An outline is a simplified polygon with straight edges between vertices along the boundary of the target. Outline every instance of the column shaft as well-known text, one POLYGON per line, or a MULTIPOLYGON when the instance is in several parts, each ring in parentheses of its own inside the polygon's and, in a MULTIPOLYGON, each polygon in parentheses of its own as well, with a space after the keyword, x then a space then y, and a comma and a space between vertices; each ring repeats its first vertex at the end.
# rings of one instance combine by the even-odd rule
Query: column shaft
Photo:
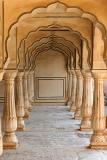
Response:
POLYGON ((77 80, 76 75, 74 70, 72 70, 72 97, 71 97, 72 99, 72 103, 70 108, 70 112, 71 111, 75 112, 76 110, 76 106, 75 101, 76 103, 75 99, 76 101, 76 90, 77 80))
POLYGON ((17 121, 16 112, 15 103, 14 86, 14 80, 16 76, 16 72, 11 71, 7 71, 9 72, 6 72, 4 77, 5 83, 5 101, 3 115, 3 125, 4 129, 3 144, 4 148, 16 148, 16 147, 18 143, 17 136, 16 138, 15 132, 17 128, 17 121))
POLYGON ((31 90, 32 84, 31 79, 31 75, 32 74, 28 73, 27 80, 28 92, 29 107, 28 109, 31 113, 32 109, 31 100, 32 99, 31 96, 31 90))
POLYGON ((34 71, 30 71, 28 75, 28 89, 29 101, 32 102, 33 102, 34 96, 34 71))
POLYGON ((78 70, 76 71, 77 77, 77 87, 76 100, 76 106, 75 119, 81 119, 81 110, 82 104, 83 90, 83 78, 80 70, 78 70))
POLYGON ((72 85, 72 73, 69 69, 68 73, 69 71, 69 79, 68 92, 68 101, 67 105, 70 106, 71 106, 72 101, 71 98, 72 85))
POLYGON ((1 117, 0 119, 0 157, 2 155, 3 151, 3 141, 2 137, 1 124, 1 117))
POLYGON ((23 87, 23 77, 24 73, 22 72, 18 72, 18 74, 16 80, 16 97, 17 95, 16 100, 16 107, 17 121, 17 130, 19 131, 23 131, 25 128, 24 117, 25 113, 24 108, 24 102, 23 87))
POLYGON ((84 82, 83 96, 82 111, 82 118, 80 130, 84 130, 89 131, 92 129, 91 123, 92 115, 93 99, 93 89, 92 80, 92 76, 90 72, 83 72, 84 82))
POLYGON ((94 93, 94 103, 93 107, 92 122, 93 131, 94 131, 92 136, 91 138, 91 142, 90 147, 96 149, 100 149, 107 148, 107 138, 105 134, 104 133, 104 132, 106 128, 106 118, 105 114, 104 99, 104 95, 103 82, 104 74, 100 73, 100 71, 97 73, 93 73, 94 77, 95 88, 94 93))
POLYGON ((24 104, 25 114, 24 118, 28 118, 29 116, 29 109, 30 107, 28 93, 28 84, 27 80, 28 72, 25 72, 23 78, 23 84, 24 98, 24 104))

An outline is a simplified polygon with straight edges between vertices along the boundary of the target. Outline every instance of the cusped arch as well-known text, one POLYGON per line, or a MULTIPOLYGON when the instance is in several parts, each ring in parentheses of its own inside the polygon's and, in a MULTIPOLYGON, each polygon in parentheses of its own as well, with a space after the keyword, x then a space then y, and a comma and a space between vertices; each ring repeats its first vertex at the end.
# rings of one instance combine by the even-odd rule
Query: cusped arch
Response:
MULTIPOLYGON (((69 57, 69 63, 71 63, 70 58, 71 60, 71 52, 73 57, 75 60, 75 54, 72 53, 74 53, 76 49, 78 50, 78 48, 76 48, 76 47, 72 42, 68 41, 61 37, 54 37, 54 42, 51 38, 50 40, 50 37, 46 37, 48 38, 44 38, 38 42, 35 42, 34 49, 33 47, 32 51, 29 52, 31 52, 30 55, 29 59, 30 65, 34 63, 31 62, 35 61, 35 59, 38 55, 40 53, 44 51, 45 47, 49 49, 55 50, 59 51, 68 57, 69 57), (44 43, 42 42, 45 41, 44 43)), ((70 67, 71 69, 71 66, 70 67)))
MULTIPOLYGON (((63 44, 60 48, 59 44, 56 46, 55 47, 50 45, 50 42, 43 44, 40 46, 39 45, 37 50, 39 51, 35 51, 37 52, 33 54, 30 58, 29 63, 30 61, 29 69, 31 70, 35 70, 36 66, 36 60, 39 55, 45 51, 51 50, 56 51, 63 54, 65 57, 67 61, 66 67, 68 68, 72 68, 73 65, 73 68, 75 68, 75 63, 74 61, 72 65, 71 63, 71 58, 74 59, 73 57, 74 57, 73 55, 72 57, 65 52, 65 49, 68 47, 64 45, 63 44)), ((71 48, 70 53, 72 53, 72 56, 74 53, 72 50, 71 48)))
MULTIPOLYGON (((27 50, 25 47, 25 58, 28 52, 30 53, 29 51, 32 47, 33 49, 33 45, 35 48, 35 43, 38 44, 36 43, 40 41, 40 39, 35 42, 35 37, 36 38, 38 37, 37 33, 39 32, 40 34, 40 30, 44 30, 47 29, 47 30, 51 28, 51 29, 54 28, 57 30, 59 29, 61 30, 65 30, 63 29, 70 31, 69 33, 71 37, 73 36, 71 35, 76 35, 76 42, 77 40, 77 36, 80 42, 80 40, 85 40, 87 45, 87 49, 89 53, 89 54, 90 55, 91 49, 89 48, 87 40, 83 37, 82 37, 81 33, 76 32, 72 30, 72 29, 68 27, 64 27, 57 25, 50 25, 52 26, 42 27, 38 28, 38 30, 29 32, 28 34, 21 42, 18 52, 20 55, 20 48, 22 47, 21 44, 22 46, 24 41, 26 48, 27 46, 27 50), (32 36, 35 36, 33 37, 34 41, 34 42, 32 41, 31 40, 32 36), (30 42, 28 46, 26 43, 27 41, 30 42)), ((78 48, 78 44, 74 43, 72 40, 72 39, 73 38, 69 38, 67 35, 66 37, 67 39, 75 44, 76 48, 78 48)), ((89 60, 89 58, 86 59, 88 59, 88 62, 87 62, 90 66, 91 62, 89 60)), ((20 58, 21 56, 19 55, 19 59, 22 59, 20 58)), ((41 39, 43 38, 42 36, 41 39)), ((81 63, 80 61, 79 64, 81 63)), ((80 57, 80 54, 79 55, 80 57)), ((89 56, 88 56, 89 57, 91 56, 89 56)))
POLYGON ((14 29, 14 28, 18 27, 19 23, 20 23, 27 19, 28 18, 35 18, 37 16, 41 16, 43 14, 47 14, 49 17, 51 13, 54 14, 55 12, 55 15, 64 13, 65 14, 67 15, 68 13, 72 18, 76 19, 74 18, 88 19, 93 25, 94 26, 98 25, 97 26, 101 32, 102 34, 102 38, 104 41, 104 54, 106 51, 105 43, 107 38, 106 34, 106 30, 103 24, 99 22, 99 21, 96 17, 96 16, 90 13, 86 12, 80 8, 76 7, 69 7, 62 3, 58 2, 51 4, 46 7, 40 8, 35 8, 31 11, 27 13, 24 13, 18 17, 17 21, 10 26, 8 34, 6 41, 6 51, 8 55, 8 49, 9 45, 8 42, 11 41, 11 37, 13 33, 14 29))

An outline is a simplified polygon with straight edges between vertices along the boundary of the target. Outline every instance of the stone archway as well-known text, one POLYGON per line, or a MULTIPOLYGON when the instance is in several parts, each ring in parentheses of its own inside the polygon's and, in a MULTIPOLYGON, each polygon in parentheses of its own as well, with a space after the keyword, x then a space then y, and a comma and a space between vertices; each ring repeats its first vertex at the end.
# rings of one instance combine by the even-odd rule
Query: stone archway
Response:
MULTIPOLYGON (((70 66, 68 64, 69 78, 69 88, 71 93, 71 83, 72 81, 72 95, 69 96, 70 100, 70 110, 75 111, 75 119, 78 118, 82 119, 81 130, 89 130, 92 128, 91 123, 93 124, 93 128, 94 132, 91 139, 91 148, 106 148, 107 144, 106 135, 104 134, 105 130, 104 98, 103 91, 103 82, 106 77, 106 70, 107 68, 104 59, 106 56, 106 43, 107 39, 105 27, 98 20, 95 16, 90 13, 85 12, 81 9, 77 7, 72 7, 70 8, 63 4, 58 2, 43 8, 37 8, 32 11, 28 13, 24 13, 19 17, 15 23, 11 25, 8 31, 8 35, 6 41, 5 48, 6 54, 6 60, 10 57, 10 62, 6 73, 4 77, 5 81, 5 96, 4 119, 4 148, 16 148, 18 142, 15 133, 16 129, 24 130, 24 117, 29 117, 29 111, 31 110, 31 106, 29 96, 29 88, 28 77, 33 84, 33 79, 35 66, 35 62, 37 54, 35 52, 39 53, 38 55, 43 52, 45 47, 48 48, 46 51, 50 49, 59 52, 69 53, 68 59, 70 66), (58 42, 56 37, 52 37, 53 41, 48 41, 49 35, 47 37, 47 44, 42 42, 38 45, 37 41, 41 36, 42 40, 45 34, 43 31, 44 27, 46 33, 48 28, 49 30, 49 26, 56 26, 67 26, 64 29, 70 28, 68 29, 72 31, 72 37, 71 34, 65 38, 70 37, 65 41, 60 38, 58 42), (32 44, 26 47, 26 44, 31 42, 27 42, 25 36, 26 38, 28 34, 42 28, 41 33, 40 32, 36 34, 36 41, 31 33, 32 44), (17 75, 17 96, 18 96, 15 109, 15 104, 14 83, 17 75), (95 100, 93 105, 92 101, 93 96, 92 83, 92 76, 94 79, 95 86, 94 89, 94 96, 95 100), (80 40, 81 44, 80 49, 74 39, 72 39, 74 33, 78 41, 80 40), (25 62, 21 65, 21 69, 19 66, 21 59, 25 62), (87 64, 87 56, 90 66, 90 68, 87 64), (72 49, 76 51, 71 55, 72 49), (53 43, 55 39, 55 43, 53 46, 53 43), (99 38, 99 44, 97 42, 99 38), (68 43, 68 41, 71 42, 73 43, 68 43), (83 102, 82 99, 82 94, 83 96, 83 102), (30 60, 30 63, 27 61, 30 60)), ((61 37, 60 33, 58 36, 61 37)))
MULTIPOLYGON (((41 22, 41 19, 40 19, 43 14, 45 14, 44 18, 46 23, 46 19, 45 16, 48 15, 50 16, 50 23, 48 20, 45 26, 50 25, 53 23, 55 23, 59 25, 63 25, 62 24, 71 28, 81 33, 87 39, 91 50, 92 50, 92 41, 91 33, 94 27, 95 28, 96 28, 94 35, 97 34, 101 33, 101 40, 103 44, 103 55, 106 50, 105 43, 105 29, 103 25, 99 22, 95 16, 90 13, 86 13, 81 9, 77 7, 72 7, 70 8, 63 4, 59 2, 58 3, 54 3, 45 8, 33 9, 33 11, 21 15, 14 24, 11 25, 7 39, 7 52, 10 56, 12 59, 12 53, 11 48, 14 49, 14 53, 16 52, 15 46, 19 44, 22 39, 29 33, 29 30, 34 30, 34 28, 38 28, 38 27, 42 26, 43 21, 43 17, 41 22), (21 30, 19 32, 18 27, 21 29, 21 28, 21 24, 22 26, 33 17, 38 17, 38 23, 34 23, 36 22, 34 21, 31 22, 31 26, 27 29, 27 25, 26 28, 27 30, 24 31, 22 35, 22 33, 21 30), (64 18, 64 20, 60 21, 58 18, 59 15, 63 17, 68 16, 68 19, 64 18), (51 20, 50 12, 50 10, 53 15, 55 14, 55 19, 51 20), (17 31, 19 36, 17 43, 16 45, 17 31), (81 22, 80 25, 82 22, 82 26, 78 26, 77 23, 78 23, 81 22), (73 20, 68 22, 69 17, 71 20, 73 20), (85 31, 85 29, 87 26, 87 31, 85 31), (32 27, 32 24, 34 24, 34 27, 32 27), (99 31, 97 33, 97 27, 99 31), (57 10, 58 6, 60 8, 57 10), (83 23, 84 25, 84 30, 83 27, 83 23), (57 17, 57 22, 56 20, 57 17), (13 47, 11 46, 14 45, 13 47), (93 24, 93 28, 92 26, 93 24), (10 44, 10 48, 9 46, 10 44)), ((92 57, 94 57, 93 55, 96 55, 96 51, 94 54, 94 51, 92 56, 92 54, 91 52, 90 58, 91 64, 93 59, 94 60, 95 60, 94 67, 95 68, 99 68, 97 67, 101 64, 105 69, 105 66, 103 62, 103 56, 100 64, 98 59, 98 61, 97 61, 92 57)), ((13 57, 13 61, 12 66, 13 64, 14 63, 16 63, 13 57)), ((100 52, 98 57, 100 56, 101 52, 100 52)), ((16 64, 13 65, 17 66, 16 65, 16 64)), ((101 47, 102 49, 102 44, 101 47)), ((17 52, 16 55, 17 57, 17 52)), ((17 48, 18 46, 16 47, 17 48)))

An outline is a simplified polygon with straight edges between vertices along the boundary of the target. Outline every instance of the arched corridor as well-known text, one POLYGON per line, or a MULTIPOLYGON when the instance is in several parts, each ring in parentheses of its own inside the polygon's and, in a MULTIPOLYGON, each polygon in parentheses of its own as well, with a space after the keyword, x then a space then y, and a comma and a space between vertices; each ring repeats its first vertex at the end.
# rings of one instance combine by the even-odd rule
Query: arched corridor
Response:
POLYGON ((25 151, 25 158, 32 159, 64 159, 64 155, 67 159, 83 160, 94 159, 98 158, 105 159, 107 152, 102 150, 107 148, 107 121, 106 104, 105 100, 107 99, 107 18, 106 13, 105 0, 99 0, 99 2, 91 2, 83 3, 86 0, 68 2, 66 0, 60 1, 48 0, 42 3, 32 0, 30 2, 24 1, 19 3, 15 0, 11 0, 11 6, 8 0, 2 0, 0 3, 0 83, 0 97, 3 107, 0 106, 1 119, 0 138, 0 155, 6 158, 10 152, 9 158, 16 157, 18 159, 22 158, 25 151), (73 149, 78 147, 78 152, 73 149), (27 153, 27 149, 32 151, 27 153), (102 12, 98 12, 100 8, 102 12), (9 152, 9 149, 14 150, 9 152), (55 155, 58 151, 59 149, 59 153, 55 155), (91 156, 87 154, 92 153, 91 156), (35 156, 31 158, 30 155, 35 156), (102 6, 103 10, 99 7, 102 6))

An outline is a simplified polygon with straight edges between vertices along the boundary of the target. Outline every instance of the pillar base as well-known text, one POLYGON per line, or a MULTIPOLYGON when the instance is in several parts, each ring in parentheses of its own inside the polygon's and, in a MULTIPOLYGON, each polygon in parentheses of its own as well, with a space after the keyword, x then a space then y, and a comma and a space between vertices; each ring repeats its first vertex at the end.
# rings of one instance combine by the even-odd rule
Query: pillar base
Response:
POLYGON ((87 119, 82 119, 81 125, 80 128, 81 131, 92 131, 91 122, 91 120, 87 119))
POLYGON ((32 110, 32 105, 29 105, 28 111, 31 112, 32 110))
POLYGON ((0 157, 3 153, 3 142, 1 137, 0 140, 0 157))
POLYGON ((28 119, 29 118, 29 114, 28 110, 25 110, 25 112, 24 119, 28 119))
POLYGON ((25 130, 25 126, 24 119, 22 118, 18 118, 17 131, 24 131, 25 130))
POLYGON ((89 147, 92 149, 107 149, 107 137, 102 133, 94 133, 91 138, 91 143, 89 147))
POLYGON ((79 130, 81 131, 88 132, 92 132, 92 129, 90 128, 81 128, 81 126, 79 130))
POLYGON ((89 148, 92 149, 97 149, 97 150, 101 149, 102 150, 107 149, 107 145, 90 145, 89 148))
POLYGON ((81 120, 82 119, 80 110, 76 111, 76 112, 74 116, 74 119, 79 120, 81 120))
POLYGON ((4 137, 3 138, 3 148, 6 149, 16 149, 18 145, 18 141, 16 136, 15 133, 5 133, 4 137))
POLYGON ((72 102, 70 101, 68 101, 67 104, 67 106, 71 106, 72 102))
POLYGON ((18 132, 25 131, 25 128, 17 128, 17 130, 18 132))
POLYGON ((77 120, 81 120, 83 119, 79 116, 74 116, 74 119, 77 120))
POLYGON ((75 112, 76 110, 76 106, 71 106, 70 110, 71 112, 75 112))

